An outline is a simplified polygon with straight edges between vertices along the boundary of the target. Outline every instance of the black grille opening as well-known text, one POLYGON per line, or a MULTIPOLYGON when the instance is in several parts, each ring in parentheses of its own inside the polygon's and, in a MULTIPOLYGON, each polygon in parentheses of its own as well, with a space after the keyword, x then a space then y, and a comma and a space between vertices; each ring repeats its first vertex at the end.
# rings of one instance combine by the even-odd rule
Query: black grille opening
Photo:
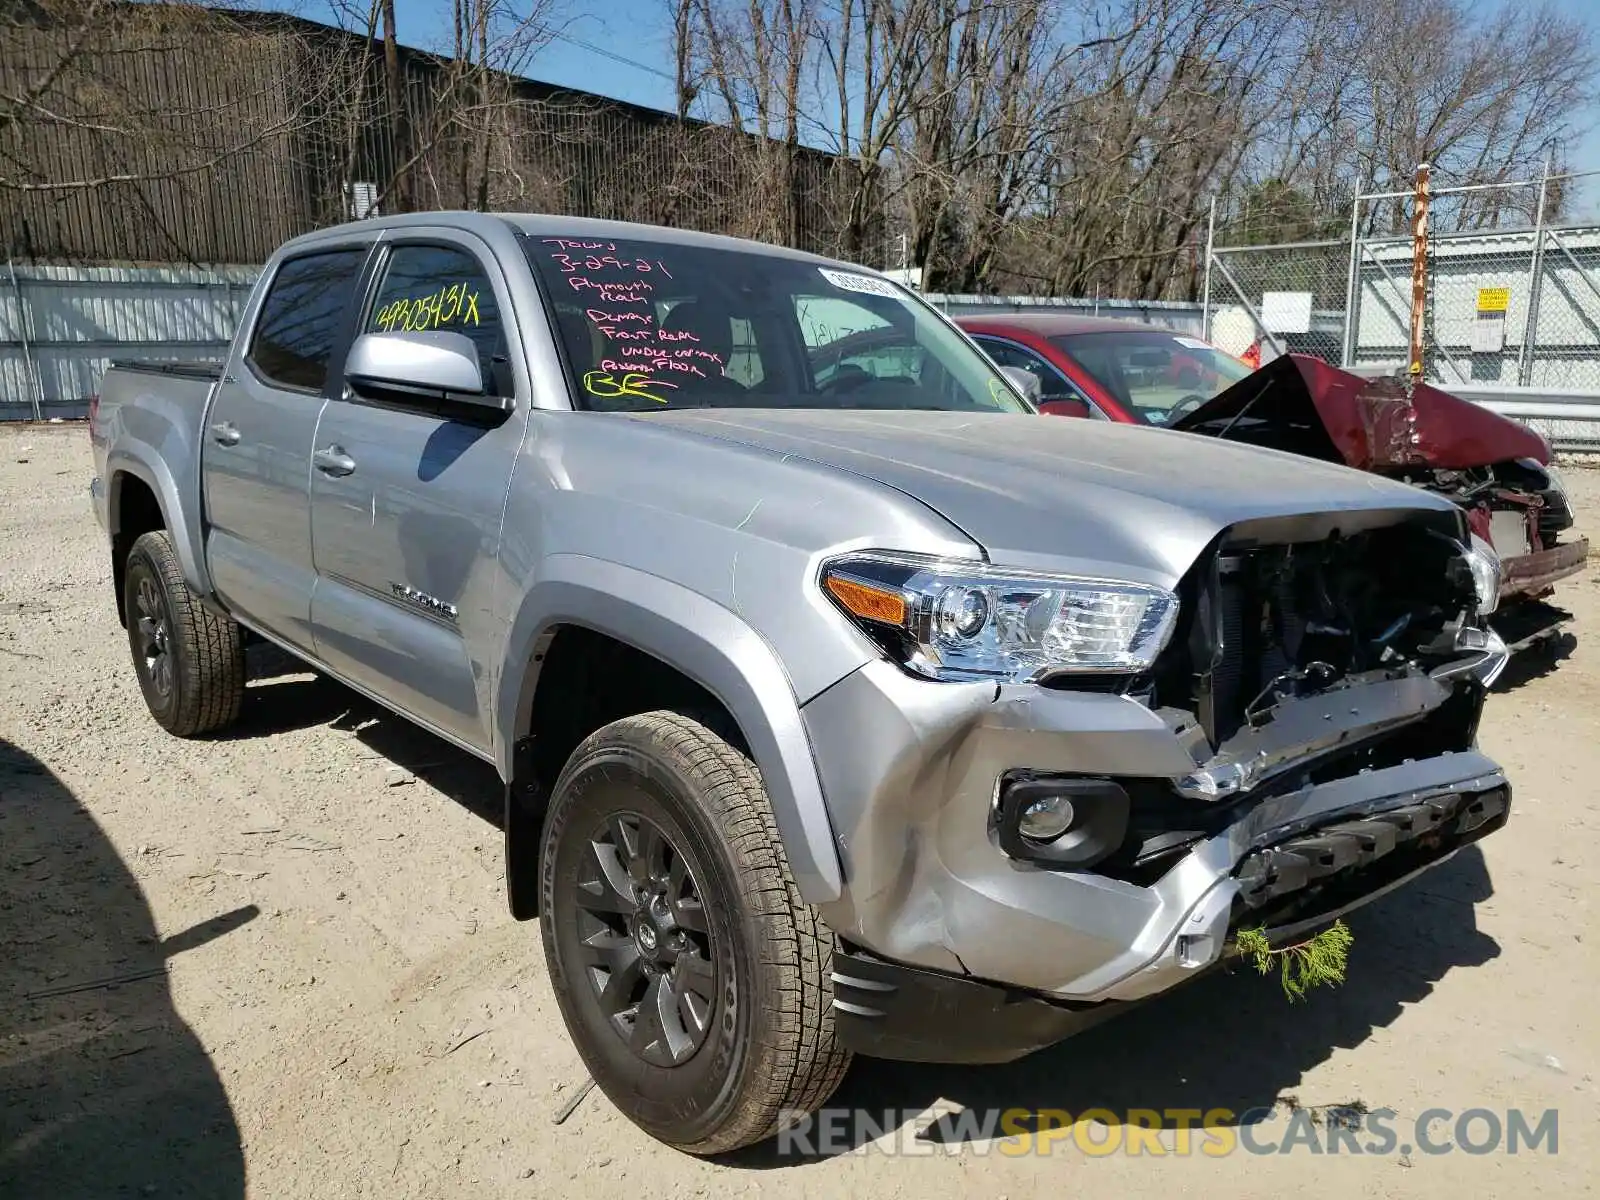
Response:
POLYGON ((1234 871, 1241 884, 1230 918, 1230 929, 1250 927, 1280 928, 1318 922, 1501 828, 1509 817, 1510 789, 1502 785, 1483 792, 1434 796, 1352 820, 1336 820, 1244 856, 1234 871))
POLYGON ((1232 820, 1241 801, 1206 804, 1179 795, 1166 780, 1121 778, 1117 781, 1128 794, 1131 802, 1127 834, 1120 848, 1096 867, 1096 873, 1142 886, 1154 884, 1196 844, 1220 832, 1232 820))
POLYGON ((1350 674, 1389 669, 1398 674, 1450 645, 1448 626, 1473 610, 1476 597, 1460 544, 1422 523, 1404 523, 1340 537, 1281 545, 1219 545, 1197 562, 1179 586, 1184 618, 1154 672, 1154 703, 1194 711, 1213 748, 1230 739, 1247 724, 1261 724, 1278 700, 1322 691, 1350 674))

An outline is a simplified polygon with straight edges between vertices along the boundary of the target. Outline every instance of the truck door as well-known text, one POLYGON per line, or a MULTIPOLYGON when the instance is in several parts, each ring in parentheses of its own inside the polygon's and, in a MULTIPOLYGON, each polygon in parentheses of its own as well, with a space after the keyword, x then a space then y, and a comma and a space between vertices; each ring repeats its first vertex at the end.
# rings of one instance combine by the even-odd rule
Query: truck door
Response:
MULTIPOLYGON (((311 607, 317 657, 351 682, 372 691, 446 736, 481 752, 490 749, 492 610, 491 600, 505 498, 530 407, 524 396, 510 413, 443 415, 436 402, 409 400, 404 394, 359 392, 347 386, 326 406, 317 429, 311 469, 311 534, 318 581, 311 607)), ((511 308, 505 280, 481 241, 452 231, 406 231, 381 248, 358 333, 445 330, 462 332, 476 345, 485 384, 502 396, 516 392, 508 327, 511 308)))
POLYGON ((361 271, 372 245, 367 242, 298 254, 281 262, 256 305, 235 345, 202 429, 202 476, 209 568, 216 591, 232 612, 300 649, 311 649, 309 610, 314 581, 309 506, 309 477, 313 435, 330 386, 330 361, 337 345, 346 344, 361 271))

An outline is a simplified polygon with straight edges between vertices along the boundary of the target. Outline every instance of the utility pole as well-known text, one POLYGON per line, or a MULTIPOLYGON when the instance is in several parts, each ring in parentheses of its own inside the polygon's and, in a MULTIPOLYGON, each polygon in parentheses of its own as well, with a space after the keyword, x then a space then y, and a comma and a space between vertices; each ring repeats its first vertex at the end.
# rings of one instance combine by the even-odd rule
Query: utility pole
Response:
POLYGON ((1428 262, 1428 227, 1430 192, 1430 168, 1428 163, 1420 163, 1416 170, 1414 207, 1412 225, 1413 247, 1412 296, 1410 319, 1409 363, 1406 383, 1408 399, 1424 371, 1424 344, 1428 262))

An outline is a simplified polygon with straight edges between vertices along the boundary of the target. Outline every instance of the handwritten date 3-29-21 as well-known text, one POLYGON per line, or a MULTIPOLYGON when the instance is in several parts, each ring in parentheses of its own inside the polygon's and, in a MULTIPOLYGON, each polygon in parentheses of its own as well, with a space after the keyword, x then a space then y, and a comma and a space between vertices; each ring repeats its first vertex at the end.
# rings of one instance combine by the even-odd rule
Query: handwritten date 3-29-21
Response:
POLYGON ((614 243, 576 243, 559 239, 545 239, 546 243, 553 243, 570 249, 575 248, 605 250, 610 253, 592 253, 584 255, 569 254, 564 250, 551 253, 551 259, 557 263, 565 274, 571 274, 581 271, 596 271, 613 270, 634 272, 642 275, 658 271, 670 279, 672 274, 660 260, 631 256, 617 256, 614 243))

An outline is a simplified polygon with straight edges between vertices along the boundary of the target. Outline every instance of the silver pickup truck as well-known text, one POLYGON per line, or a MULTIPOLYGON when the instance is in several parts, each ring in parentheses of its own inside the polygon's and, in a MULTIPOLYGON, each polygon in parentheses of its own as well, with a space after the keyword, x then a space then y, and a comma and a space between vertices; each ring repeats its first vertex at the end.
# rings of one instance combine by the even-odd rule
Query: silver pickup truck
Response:
POLYGON ((853 1054, 952 1062, 1002 1062, 1046 1045, 1228 960, 1240 929, 1298 939, 1503 825, 1511 794, 1500 768, 1475 748, 1476 722, 1505 649, 1483 625, 1499 569, 1448 499, 1338 466, 1178 433, 1049 419, 946 318, 881 275, 797 252, 679 231, 556 217, 444 213, 365 221, 291 241, 267 265, 221 369, 117 367, 105 378, 93 417, 94 505, 109 537, 116 600, 151 715, 180 737, 223 730, 241 709, 247 639, 263 638, 499 769, 510 910, 540 920, 548 973, 571 1037, 605 1095, 655 1137, 698 1154, 757 1142, 827 1100, 853 1054))

